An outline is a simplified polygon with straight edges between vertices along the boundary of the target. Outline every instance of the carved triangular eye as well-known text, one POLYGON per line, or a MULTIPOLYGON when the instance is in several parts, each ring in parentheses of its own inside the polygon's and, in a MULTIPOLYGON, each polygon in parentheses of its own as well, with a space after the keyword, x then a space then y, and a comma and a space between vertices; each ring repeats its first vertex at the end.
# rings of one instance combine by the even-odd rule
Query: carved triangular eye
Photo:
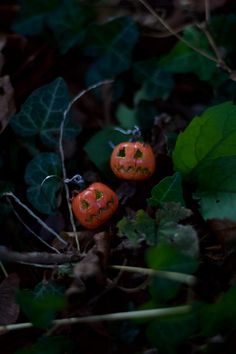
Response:
POLYGON ((100 191, 96 189, 95 192, 96 200, 98 200, 102 198, 103 197, 103 193, 100 191))
POLYGON ((89 207, 89 203, 87 201, 83 199, 82 201, 81 199, 81 205, 82 209, 87 209, 89 207))
POLYGON ((123 148, 119 150, 117 154, 117 157, 125 157, 126 155, 125 148, 123 148))
POLYGON ((137 149, 134 155, 134 159, 138 159, 143 157, 143 154, 141 150, 137 149))

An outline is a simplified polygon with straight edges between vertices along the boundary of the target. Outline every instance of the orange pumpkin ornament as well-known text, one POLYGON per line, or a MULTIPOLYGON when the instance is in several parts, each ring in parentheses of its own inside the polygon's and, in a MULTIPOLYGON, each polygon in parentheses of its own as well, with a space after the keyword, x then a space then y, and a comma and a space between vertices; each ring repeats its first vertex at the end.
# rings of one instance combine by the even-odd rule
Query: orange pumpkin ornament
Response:
POLYGON ((130 142, 124 142, 114 147, 114 149, 111 155, 110 164, 112 170, 114 174, 118 177, 122 179, 131 180, 143 180, 147 179, 154 173, 156 164, 155 160, 155 156, 152 149, 150 145, 142 142, 137 141, 133 142, 129 141, 130 142))
POLYGON ((72 209, 74 214, 79 221, 85 228, 90 229, 94 229, 98 227, 110 219, 113 214, 116 210, 119 202, 118 197, 115 192, 110 189, 109 187, 102 183, 97 182, 90 185, 90 186, 81 192, 79 192, 76 196, 72 198, 72 209))

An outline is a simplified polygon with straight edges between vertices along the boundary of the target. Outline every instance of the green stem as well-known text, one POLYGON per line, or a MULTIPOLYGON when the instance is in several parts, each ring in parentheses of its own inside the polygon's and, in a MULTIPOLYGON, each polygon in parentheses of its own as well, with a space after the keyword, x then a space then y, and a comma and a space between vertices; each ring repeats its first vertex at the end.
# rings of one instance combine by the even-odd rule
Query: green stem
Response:
MULTIPOLYGON (((123 312, 108 314, 91 316, 71 318, 60 319, 52 321, 52 324, 57 326, 66 325, 71 325, 81 323, 87 323, 105 321, 133 320, 136 319, 150 319, 154 318, 178 315, 189 313, 191 310, 191 306, 187 305, 181 306, 156 309, 133 311, 127 312, 123 312)), ((33 323, 27 322, 29 323, 23 323, 6 325, 0 326, 0 333, 7 331, 24 329, 33 327, 33 323)))
POLYGON ((114 266, 110 266, 110 268, 130 272, 135 272, 143 274, 150 276, 158 276, 164 278, 182 283, 184 283, 191 286, 195 284, 196 280, 194 276, 187 274, 177 272, 165 271, 151 269, 147 268, 137 267, 128 266, 116 265, 112 265, 114 266))

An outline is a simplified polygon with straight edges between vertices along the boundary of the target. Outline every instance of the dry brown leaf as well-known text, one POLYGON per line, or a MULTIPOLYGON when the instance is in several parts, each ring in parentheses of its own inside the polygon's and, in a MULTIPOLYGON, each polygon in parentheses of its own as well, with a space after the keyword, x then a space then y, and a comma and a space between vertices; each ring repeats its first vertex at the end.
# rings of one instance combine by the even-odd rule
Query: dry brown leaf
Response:
POLYGON ((19 313, 19 305, 16 303, 15 298, 15 294, 19 287, 19 279, 17 275, 18 274, 12 273, 5 280, 4 279, 0 285, 0 325, 5 325, 15 323, 18 317, 19 313))
POLYGON ((220 242, 227 243, 235 243, 236 241, 236 222, 231 221, 226 219, 221 220, 217 219, 211 219, 213 220, 209 220, 208 223, 210 225, 211 229, 216 235, 218 238, 220 242))
POLYGON ((1 87, 3 93, 0 96, 0 135, 6 127, 9 122, 11 117, 15 112, 16 111, 14 99, 14 90, 11 84, 10 79, 8 75, 1 77, 0 78, 0 89, 1 87))

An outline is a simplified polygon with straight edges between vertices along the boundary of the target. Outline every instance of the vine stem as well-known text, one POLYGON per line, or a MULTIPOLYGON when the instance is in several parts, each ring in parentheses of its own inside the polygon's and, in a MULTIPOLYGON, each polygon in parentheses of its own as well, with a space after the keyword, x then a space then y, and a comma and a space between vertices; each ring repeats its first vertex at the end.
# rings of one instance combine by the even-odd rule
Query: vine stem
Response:
POLYGON ((138 0, 157 20, 161 23, 163 27, 167 30, 174 36, 189 47, 190 48, 199 54, 218 64, 218 59, 213 56, 202 50, 194 46, 177 33, 176 32, 176 31, 171 28, 167 22, 163 20, 161 16, 159 16, 157 12, 145 1, 147 0, 138 0))
MULTIPOLYGON (((140 319, 144 318, 149 319, 161 317, 180 315, 188 313, 192 310, 190 305, 179 306, 166 308, 153 309, 147 310, 142 310, 126 312, 113 313, 109 314, 91 316, 81 317, 76 317, 61 319, 53 320, 52 324, 57 326, 66 325, 71 325, 81 323, 87 323, 105 321, 110 321, 129 320, 140 319)), ((16 324, 4 325, 0 326, 0 332, 10 331, 24 329, 33 327, 33 324, 29 322, 25 323, 20 323, 16 324)))
POLYGON ((184 283, 191 286, 195 284, 196 280, 194 276, 187 274, 175 272, 156 270, 147 268, 137 267, 118 265, 112 265, 114 266, 110 266, 110 268, 130 272, 135 272, 150 276, 160 276, 160 277, 179 282, 184 283))
POLYGON ((3 193, 2 196, 10 197, 14 199, 15 202, 19 205, 25 210, 27 211, 30 216, 31 216, 43 227, 55 237, 62 243, 65 245, 67 245, 66 241, 64 241, 58 233, 57 233, 44 222, 29 208, 23 203, 21 202, 19 198, 15 196, 15 194, 11 192, 6 192, 8 193, 3 193))
POLYGON ((7 200, 11 207, 15 215, 21 224, 33 235, 41 242, 46 246, 56 253, 60 254, 60 252, 55 248, 49 244, 41 237, 34 232, 23 220, 19 214, 15 209, 9 197, 7 197, 7 200))
POLYGON ((210 21, 210 11, 209 0, 205 0, 205 19, 206 23, 209 23, 210 21))
MULTIPOLYGON (((115 80, 105 80, 100 82, 99 82, 91 86, 77 94, 69 103, 63 114, 63 118, 60 126, 59 145, 59 149, 61 160, 62 170, 63 180, 67 180, 67 175, 65 165, 65 159, 63 145, 63 136, 65 123, 68 115, 74 103, 87 93, 103 85, 110 84, 115 80)), ((75 236, 78 251, 80 252, 80 246, 73 216, 72 207, 71 208, 69 189, 66 183, 64 183, 64 185, 68 207, 70 220, 73 232, 75 236)))
POLYGON ((3 273, 6 278, 8 277, 8 274, 2 262, 0 262, 0 267, 3 273))

